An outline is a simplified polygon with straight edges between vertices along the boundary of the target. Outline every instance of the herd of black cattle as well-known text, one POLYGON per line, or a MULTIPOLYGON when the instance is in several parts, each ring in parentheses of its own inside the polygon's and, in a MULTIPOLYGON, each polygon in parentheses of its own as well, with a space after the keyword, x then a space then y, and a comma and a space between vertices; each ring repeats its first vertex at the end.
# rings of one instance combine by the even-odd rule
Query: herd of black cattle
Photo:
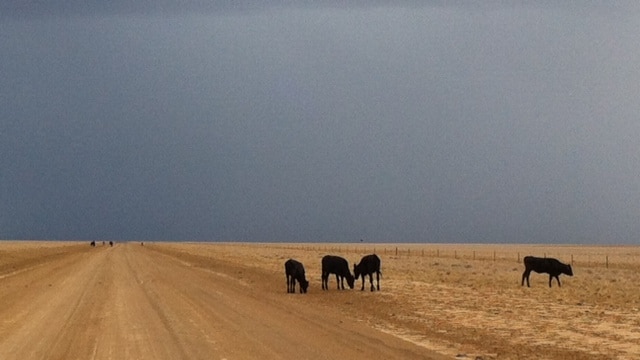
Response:
MULTIPOLYGON (((371 254, 363 257, 359 263, 354 265, 354 274, 352 275, 349 268, 347 260, 341 257, 332 255, 327 255, 322 258, 322 290, 328 290, 328 279, 330 274, 335 274, 338 288, 344 290, 344 280, 346 279, 349 288, 353 289, 355 280, 362 276, 362 285, 361 290, 364 290, 365 282, 365 276, 369 275, 370 287, 371 291, 380 290, 379 282, 380 274, 380 259, 376 254, 371 254), (376 275, 376 285, 374 288, 373 279, 374 272, 376 275)), ((552 287, 552 280, 555 276, 559 287, 561 284, 559 278, 559 274, 565 274, 569 276, 573 276, 571 265, 565 264, 554 258, 543 258, 531 256, 525 256, 524 261, 525 269, 522 275, 521 287, 526 282, 528 287, 530 286, 529 279, 531 271, 538 273, 545 273, 549 274, 549 287, 552 287)), ((295 293, 296 280, 299 284, 299 289, 300 293, 306 293, 309 285, 309 283, 305 276, 305 270, 303 264, 294 259, 290 259, 285 262, 285 271, 287 283, 287 293, 295 293)))
MULTIPOLYGON (((362 276, 362 286, 361 290, 364 290, 365 276, 369 276, 371 291, 380 290, 379 282, 381 273, 380 268, 381 263, 379 257, 374 254, 363 256, 360 263, 354 265, 354 273, 352 276, 347 260, 341 257, 332 255, 327 255, 322 258, 322 290, 329 290, 328 281, 330 274, 335 274, 337 283, 337 288, 344 290, 344 280, 346 279, 348 287, 353 290, 355 280, 362 276), (373 274, 376 273, 376 287, 373 283, 373 274)), ((306 293, 308 288, 309 283, 305 276, 305 270, 303 264, 294 259, 290 259, 285 262, 285 271, 287 282, 287 293, 295 293, 296 280, 299 284, 299 289, 300 293, 306 293)))
MULTIPOLYGON (((330 274, 335 274, 338 288, 344 290, 344 280, 346 279, 349 288, 353 290, 355 281, 360 277, 362 278, 362 285, 361 290, 364 290, 365 284, 365 276, 369 275, 370 287, 370 291, 380 290, 379 282, 381 273, 380 269, 381 263, 380 258, 375 254, 370 254, 363 257, 359 263, 354 265, 354 271, 352 276, 347 260, 341 257, 332 255, 327 255, 322 258, 322 290, 329 290, 328 281, 330 274), (373 279, 374 272, 376 275, 376 285, 374 288, 373 279)), ((526 282, 528 287, 530 286, 529 279, 531 271, 538 273, 545 273, 549 274, 549 287, 551 287, 554 276, 559 287, 561 284, 558 275, 565 274, 569 276, 574 276, 571 265, 565 264, 554 258, 543 258, 531 256, 527 256, 523 258, 525 269, 522 275, 521 287, 526 282)), ((295 293, 296 282, 299 282, 299 289, 300 293, 306 293, 309 285, 305 275, 305 270, 302 263, 294 259, 290 259, 285 262, 285 271, 287 283, 287 293, 295 293)), ((90 244, 94 248, 97 244, 93 240, 90 244)), ((109 245, 113 247, 113 242, 109 240, 109 245)))
MULTIPOLYGON (((90 246, 94 247, 96 246, 96 242, 95 241, 91 241, 90 246)), ((112 242, 114 241, 109 241, 109 245, 112 247, 114 243, 112 242)), ((105 245, 105 241, 103 241, 102 243, 103 247, 105 245)))

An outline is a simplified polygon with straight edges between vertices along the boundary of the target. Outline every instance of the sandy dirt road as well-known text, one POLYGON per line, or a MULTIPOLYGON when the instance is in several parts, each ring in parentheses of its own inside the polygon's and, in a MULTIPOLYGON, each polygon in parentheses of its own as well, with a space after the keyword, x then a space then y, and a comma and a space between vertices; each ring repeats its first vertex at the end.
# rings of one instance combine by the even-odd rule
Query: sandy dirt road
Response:
MULTIPOLYGON (((373 328, 367 323, 342 313, 325 302, 308 302, 304 294, 286 294, 284 274, 271 277, 270 282, 278 278, 277 290, 272 289, 274 283, 265 283, 262 269, 223 260, 204 263, 201 257, 182 255, 169 249, 130 243, 92 247, 87 244, 66 243, 13 250, 4 246, 0 252, 0 359, 331 359, 339 358, 414 359, 443 359, 437 353, 373 328)), ((340 300, 341 293, 333 290, 326 298, 340 300)))

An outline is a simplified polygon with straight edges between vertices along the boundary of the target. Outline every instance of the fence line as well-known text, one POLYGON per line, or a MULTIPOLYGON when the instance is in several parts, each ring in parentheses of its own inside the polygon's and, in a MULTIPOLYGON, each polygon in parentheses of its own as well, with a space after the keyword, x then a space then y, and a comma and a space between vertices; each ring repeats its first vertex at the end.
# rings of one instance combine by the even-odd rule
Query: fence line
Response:
POLYGON ((555 253, 542 252, 537 254, 532 251, 524 252, 520 251, 472 250, 449 249, 436 247, 423 248, 400 246, 374 246, 359 244, 306 245, 302 244, 290 245, 271 244, 270 246, 290 250, 309 251, 338 254, 366 254, 373 253, 387 257, 408 258, 428 257, 435 258, 446 258, 469 261, 512 261, 516 263, 521 263, 524 256, 531 255, 543 257, 553 257, 575 266, 582 266, 612 268, 629 267, 640 267, 640 249, 635 250, 632 254, 611 254, 607 253, 597 254, 577 254, 559 251, 555 253))

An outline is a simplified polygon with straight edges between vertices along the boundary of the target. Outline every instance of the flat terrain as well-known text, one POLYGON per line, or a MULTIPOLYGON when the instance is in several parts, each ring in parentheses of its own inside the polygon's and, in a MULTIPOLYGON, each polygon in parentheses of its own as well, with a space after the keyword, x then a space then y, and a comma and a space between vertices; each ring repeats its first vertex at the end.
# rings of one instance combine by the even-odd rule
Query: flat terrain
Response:
POLYGON ((333 358, 426 359, 640 359, 640 247, 611 247, 504 245, 261 244, 157 243, 116 243, 113 247, 70 242, 4 242, 0 242, 0 359, 329 359, 333 358), (330 291, 320 290, 320 258, 327 253, 344 256, 351 264, 365 254, 376 252, 382 260, 381 292, 360 291, 360 280, 354 290, 337 291, 334 277, 330 278, 330 291), (532 254, 573 262, 574 277, 561 276, 562 287, 548 287, 548 275, 531 274, 531 288, 521 287, 522 257, 532 254), (287 294, 283 264, 289 257, 304 262, 311 285, 308 294, 287 294))

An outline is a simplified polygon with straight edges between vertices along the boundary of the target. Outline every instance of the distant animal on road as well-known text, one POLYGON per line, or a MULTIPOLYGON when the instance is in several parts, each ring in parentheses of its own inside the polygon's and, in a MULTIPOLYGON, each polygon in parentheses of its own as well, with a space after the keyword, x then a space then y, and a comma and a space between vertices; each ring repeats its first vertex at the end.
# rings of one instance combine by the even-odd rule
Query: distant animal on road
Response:
POLYGON ((377 287, 378 292, 380 289, 379 281, 380 277, 380 259, 376 254, 371 254, 363 257, 358 265, 354 264, 354 276, 357 280, 361 275, 362 279, 362 284, 361 291, 364 290, 365 276, 369 274, 370 286, 371 291, 375 290, 373 283, 373 274, 376 273, 377 287))
POLYGON ((306 293, 308 288, 309 283, 306 279, 305 274, 305 270, 303 264, 293 259, 290 259, 285 262, 285 270, 287 282, 287 293, 295 293, 295 285, 297 280, 300 284, 299 287, 300 293, 306 293))
POLYGON ((559 274, 565 274, 569 276, 573 276, 571 265, 565 264, 554 258, 542 258, 531 256, 525 256, 524 261, 525 269, 523 273, 521 286, 523 286, 526 278, 527 286, 530 287, 529 278, 531 271, 538 273, 549 273, 549 287, 552 287, 552 280, 555 276, 558 286, 562 286, 559 280, 559 274))
POLYGON ((90 246, 95 247, 96 246, 95 241, 91 241, 90 246))
POLYGON ((349 269, 349 266, 347 260, 339 256, 327 255, 322 258, 322 290, 328 290, 328 279, 330 274, 336 274, 338 289, 344 289, 344 279, 346 278, 349 288, 353 290, 354 284, 354 278, 349 269))
POLYGON ((113 246, 113 241, 109 241, 109 245, 112 246, 113 246))

